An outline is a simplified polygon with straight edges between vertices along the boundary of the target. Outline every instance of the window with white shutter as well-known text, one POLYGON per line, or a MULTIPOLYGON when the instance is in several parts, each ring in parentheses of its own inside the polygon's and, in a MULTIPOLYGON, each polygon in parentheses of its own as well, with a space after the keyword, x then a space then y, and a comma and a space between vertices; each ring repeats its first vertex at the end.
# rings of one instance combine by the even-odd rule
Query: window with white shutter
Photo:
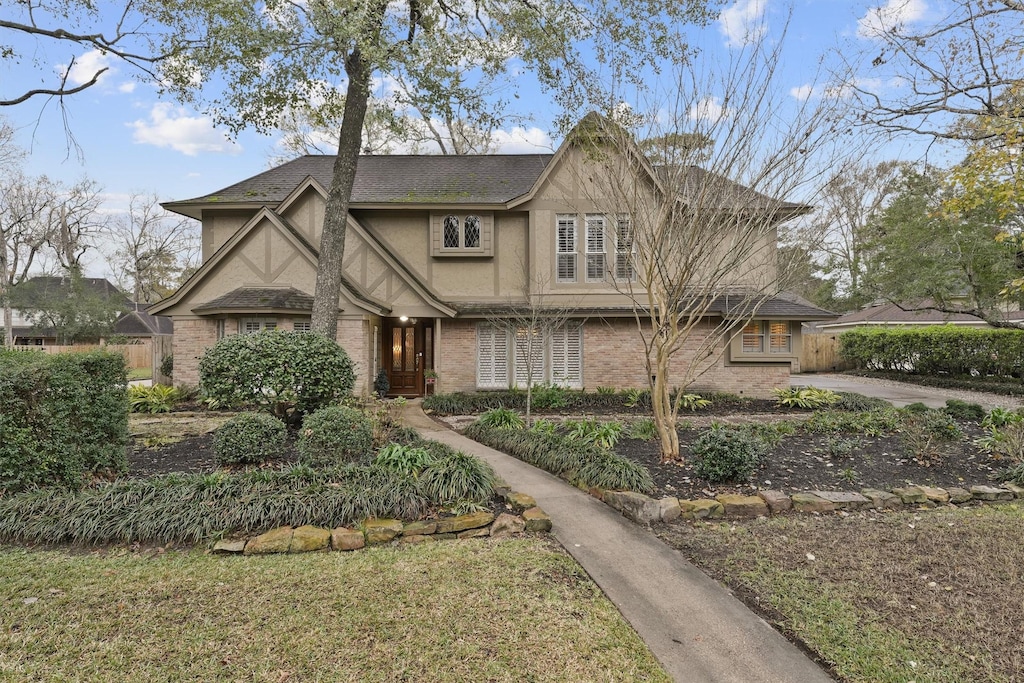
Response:
POLYGON ((551 384, 567 388, 578 389, 583 389, 582 362, 582 325, 575 323, 570 323, 552 332, 551 339, 551 384))
POLYGON ((483 389, 505 389, 509 386, 508 369, 508 337, 505 329, 489 324, 482 324, 477 327, 478 337, 477 362, 477 387, 483 389))
POLYGON ((605 261, 605 219, 603 215, 586 215, 586 278, 588 282, 601 281, 605 279, 606 268, 605 261))
POLYGON ((623 281, 634 281, 636 274, 634 269, 635 255, 635 246, 633 232, 629 215, 622 215, 617 218, 615 265, 615 279, 623 281))
POLYGON ((557 215, 556 254, 556 281, 561 282, 575 282, 577 278, 576 269, 576 215, 557 215))

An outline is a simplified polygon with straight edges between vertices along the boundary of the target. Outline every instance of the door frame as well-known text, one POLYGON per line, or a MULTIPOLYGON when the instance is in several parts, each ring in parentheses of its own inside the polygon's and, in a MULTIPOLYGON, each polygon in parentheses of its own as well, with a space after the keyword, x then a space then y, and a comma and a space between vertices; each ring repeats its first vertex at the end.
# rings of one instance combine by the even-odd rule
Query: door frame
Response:
POLYGON ((392 385, 387 394, 390 398, 400 396, 408 398, 419 397, 425 395, 425 384, 424 371, 428 368, 433 366, 433 358, 426 358, 426 331, 428 327, 433 331, 433 320, 429 318, 409 318, 406 322, 394 317, 383 318, 380 353, 381 365, 384 369, 389 381, 392 385), (392 343, 395 329, 406 329, 413 328, 413 352, 416 358, 415 367, 415 376, 412 390, 396 391, 393 385, 392 378, 394 354, 392 343))

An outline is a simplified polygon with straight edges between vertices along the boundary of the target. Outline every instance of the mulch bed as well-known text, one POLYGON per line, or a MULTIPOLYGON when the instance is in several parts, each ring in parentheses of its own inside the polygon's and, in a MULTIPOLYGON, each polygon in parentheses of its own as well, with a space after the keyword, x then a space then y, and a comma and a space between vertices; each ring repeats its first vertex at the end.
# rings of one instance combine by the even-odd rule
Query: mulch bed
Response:
POLYGON ((649 469, 656 483, 656 496, 673 496, 686 499, 711 497, 724 493, 754 494, 757 490, 774 489, 789 493, 812 490, 855 491, 865 488, 891 489, 912 484, 942 487, 968 487, 975 484, 988 484, 1003 465, 973 445, 972 441, 982 434, 975 424, 958 422, 966 435, 958 441, 948 445, 940 462, 929 467, 918 464, 901 443, 898 435, 871 437, 860 434, 825 435, 800 432, 784 437, 779 446, 766 458, 746 484, 712 484, 695 475, 688 447, 703 431, 703 427, 680 431, 681 451, 685 459, 679 463, 661 464, 658 442, 623 438, 616 447, 616 452, 643 464, 649 469), (848 455, 835 452, 842 441, 853 442, 853 449, 848 455))
MULTIPOLYGON (((142 478, 173 473, 209 473, 219 469, 213 447, 213 434, 187 437, 174 443, 148 447, 140 440, 135 440, 128 456, 128 476, 135 478, 142 478)), ((297 462, 298 455, 293 438, 290 434, 285 448, 280 457, 267 466, 286 466, 297 462)))

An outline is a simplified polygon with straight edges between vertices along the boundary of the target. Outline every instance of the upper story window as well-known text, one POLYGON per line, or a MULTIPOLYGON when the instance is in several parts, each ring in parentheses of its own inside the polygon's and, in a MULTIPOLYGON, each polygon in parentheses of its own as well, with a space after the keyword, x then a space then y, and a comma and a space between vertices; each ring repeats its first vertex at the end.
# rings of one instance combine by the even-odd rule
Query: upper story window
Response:
POLYGON ((493 214, 471 213, 465 214, 448 213, 431 215, 432 235, 432 256, 493 256, 493 214))
POLYGON ((577 247, 576 228, 576 215, 557 215, 556 251, 556 278, 558 282, 568 283, 577 281, 576 254, 577 247))
POLYGON ((629 215, 612 216, 601 214, 586 214, 583 218, 584 233, 580 241, 577 227, 579 218, 576 214, 558 214, 556 218, 556 281, 560 283, 573 283, 581 281, 576 264, 581 255, 584 259, 584 272, 582 276, 587 283, 605 282, 610 280, 628 282, 636 280, 635 264, 635 244, 629 215))

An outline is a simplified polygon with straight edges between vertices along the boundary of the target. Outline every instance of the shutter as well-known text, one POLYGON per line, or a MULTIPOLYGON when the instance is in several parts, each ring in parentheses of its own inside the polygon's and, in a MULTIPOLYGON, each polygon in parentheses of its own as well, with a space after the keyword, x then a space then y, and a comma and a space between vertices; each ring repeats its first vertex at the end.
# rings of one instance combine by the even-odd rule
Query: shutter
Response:
POLYGON ((576 217, 572 215, 557 215, 556 251, 557 255, 556 268, 556 281, 561 282, 575 282, 577 278, 576 267, 576 217))
POLYGON ((484 389, 503 389, 508 387, 508 351, 506 330, 493 325, 481 324, 478 328, 477 377, 477 387, 484 389))
POLYGON ((515 386, 525 388, 529 383, 534 385, 543 384, 545 376, 544 357, 544 341, 540 330, 535 328, 531 330, 523 327, 515 329, 515 386))
POLYGON ((566 388, 583 389, 582 372, 582 324, 570 323, 552 332, 552 384, 566 388))

